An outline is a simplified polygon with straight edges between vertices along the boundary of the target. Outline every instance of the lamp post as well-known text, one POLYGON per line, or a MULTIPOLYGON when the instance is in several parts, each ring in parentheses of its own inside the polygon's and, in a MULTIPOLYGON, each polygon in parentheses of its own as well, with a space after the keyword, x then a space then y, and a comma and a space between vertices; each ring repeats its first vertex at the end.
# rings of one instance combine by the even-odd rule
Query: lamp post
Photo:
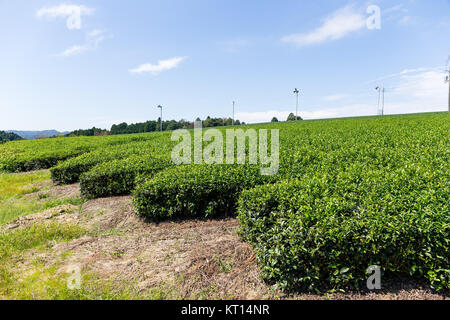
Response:
POLYGON ((378 99, 377 110, 377 114, 379 114, 380 108, 381 93, 381 89, 378 85, 375 89, 377 92, 378 90, 378 99))
POLYGON ((378 101, 378 110, 380 110, 380 100, 382 100, 382 103, 381 116, 384 116, 384 99, 385 89, 383 86, 382 88, 378 86, 374 89, 377 90, 379 92, 378 101))
POLYGON ((235 109, 235 101, 232 101, 233 106, 233 110, 232 123, 233 127, 234 126, 235 118, 234 120, 235 116, 234 117, 235 109))
POLYGON ((160 108, 161 112, 160 119, 160 130, 162 133, 162 111, 163 107, 160 105, 158 105, 157 108, 160 108))
POLYGON ((448 105, 448 110, 450 113, 450 69, 449 71, 449 75, 448 77, 447 75, 446 82, 449 83, 449 90, 448 105))
POLYGON ((449 84, 449 88, 448 105, 448 110, 450 113, 450 57, 449 55, 448 64, 449 62, 448 71, 447 69, 448 74, 446 78, 446 82, 449 84))
POLYGON ((295 119, 297 122, 298 118, 298 112, 299 98, 299 94, 300 92, 296 87, 293 93, 296 94, 296 119, 295 119))

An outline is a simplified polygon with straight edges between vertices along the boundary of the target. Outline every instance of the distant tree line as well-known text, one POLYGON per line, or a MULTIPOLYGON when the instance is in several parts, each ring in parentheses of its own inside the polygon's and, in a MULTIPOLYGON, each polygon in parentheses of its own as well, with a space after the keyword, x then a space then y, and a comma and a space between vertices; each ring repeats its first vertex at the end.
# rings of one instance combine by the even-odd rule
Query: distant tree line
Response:
POLYGON ((23 138, 16 134, 11 132, 0 131, 0 144, 10 141, 23 140, 23 138))
POLYGON ((108 130, 94 127, 90 129, 82 129, 76 130, 65 135, 66 136, 103 136, 108 135, 110 134, 108 130))
MULTIPOLYGON (((125 122, 118 124, 114 124, 109 131, 105 129, 96 128, 88 129, 80 129, 69 133, 65 136, 93 136, 112 135, 125 134, 144 133, 160 131, 160 119, 156 120, 150 120, 145 122, 128 124, 125 122)), ((168 131, 180 129, 187 129, 194 128, 194 122, 190 122, 183 119, 178 121, 174 120, 162 121, 162 131, 168 131)), ((231 126, 234 121, 230 118, 212 118, 208 116, 205 120, 202 121, 202 126, 206 127, 231 126)), ((242 124, 239 120, 235 120, 234 124, 237 125, 245 124, 243 121, 242 124)), ((198 117, 196 121, 201 121, 198 117)))
MULTIPOLYGON (((128 124, 124 122, 120 124, 111 126, 110 135, 125 134, 136 133, 153 132, 160 131, 161 124, 160 123, 160 117, 157 121, 152 120, 142 123, 128 124)), ((185 129, 194 128, 194 123, 183 119, 179 121, 171 120, 162 122, 162 131, 168 131, 180 129, 185 129)), ((202 126, 207 127, 228 126, 232 125, 232 118, 212 118, 208 116, 205 120, 202 121, 202 126)), ((241 122, 239 120, 235 120, 234 125, 241 125, 241 122)), ((201 119, 197 118, 196 121, 201 121, 201 119)))
MULTIPOLYGON (((125 134, 144 133, 160 131, 160 118, 157 120, 150 120, 145 122, 128 124, 125 122, 118 124, 114 124, 109 131, 105 129, 96 128, 88 129, 82 129, 74 131, 65 136, 95 136, 112 135, 125 134)), ((178 121, 174 120, 167 120, 162 122, 162 131, 168 131, 180 129, 187 129, 194 128, 194 123, 182 119, 178 121)), ((231 126, 233 122, 232 118, 211 118, 209 115, 203 122, 199 117, 195 121, 202 121, 202 127, 208 127, 231 126)), ((296 116, 292 113, 288 116, 287 121, 296 121, 296 116)), ((241 122, 240 120, 235 120, 233 125, 245 125, 245 122, 241 122)), ((278 122, 278 118, 274 117, 271 122, 278 122)), ((297 120, 302 120, 302 117, 297 117, 297 120)))
MULTIPOLYGON (((231 118, 210 118, 209 116, 202 122, 202 126, 205 127, 212 127, 225 126, 229 126, 233 125, 233 119, 231 118)), ((245 125, 245 122, 242 122, 241 124, 240 120, 235 120, 234 123, 234 125, 245 125)), ((200 121, 199 117, 198 119, 197 117, 196 121, 200 121)))
MULTIPOLYGON (((303 120, 300 116, 297 116, 297 120, 296 117, 294 114, 295 113, 290 113, 286 121, 290 121, 303 120)), ((274 117, 273 117, 271 121, 272 122, 279 122, 278 118, 274 117)))
POLYGON ((290 121, 303 120, 300 116, 297 116, 297 120, 296 117, 294 114, 295 113, 290 113, 287 119, 287 121, 290 121))
MULTIPOLYGON (((139 133, 154 132, 160 130, 160 119, 156 120, 152 120, 141 123, 128 124, 124 122, 116 125, 112 125, 110 132, 111 135, 124 134, 139 133)), ((162 125, 163 131, 183 129, 189 128, 191 123, 183 119, 179 121, 174 120, 164 121, 163 120, 162 125)))

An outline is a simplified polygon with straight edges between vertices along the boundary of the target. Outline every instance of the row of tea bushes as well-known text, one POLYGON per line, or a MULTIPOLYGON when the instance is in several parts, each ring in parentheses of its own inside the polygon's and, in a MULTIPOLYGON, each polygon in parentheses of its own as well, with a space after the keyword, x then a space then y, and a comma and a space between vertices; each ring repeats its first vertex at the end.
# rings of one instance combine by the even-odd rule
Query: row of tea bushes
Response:
POLYGON ((165 170, 152 177, 141 177, 134 193, 134 205, 138 214, 154 221, 173 219, 205 218, 234 215, 239 194, 243 190, 261 184, 274 182, 275 176, 261 176, 259 166, 225 165, 186 165, 165 170))
POLYGON ((53 182, 60 184, 71 184, 79 181, 81 175, 97 165, 114 160, 118 160, 136 156, 149 156, 158 153, 161 143, 161 138, 154 138, 154 139, 110 146, 99 148, 89 153, 85 153, 80 156, 63 161, 59 163, 50 170, 53 182))
POLYGON ((427 279, 434 289, 448 289, 450 273, 449 254, 450 209, 449 205, 450 183, 447 169, 411 165, 407 168, 399 169, 391 172, 378 170, 367 171, 364 167, 355 166, 344 172, 313 175, 300 180, 287 180, 276 184, 259 186, 242 192, 239 202, 240 235, 253 244, 265 278, 287 290, 305 289, 312 290, 362 288, 369 275, 365 273, 369 266, 378 265, 386 274, 403 275, 427 279))
POLYGON ((87 198, 96 198, 126 195, 130 194, 135 188, 137 176, 145 174, 150 177, 156 173, 174 165, 167 157, 148 155, 150 156, 133 156, 129 158, 113 160, 114 161, 104 162, 94 167, 89 171, 81 175, 80 180, 80 184, 81 194, 87 198))
POLYGON ((51 168, 61 161, 101 148, 107 148, 111 146, 130 143, 131 142, 147 140, 154 136, 148 134, 146 135, 111 136, 103 137, 67 137, 32 140, 13 141, 0 145, 0 171, 15 172, 20 172, 51 168))

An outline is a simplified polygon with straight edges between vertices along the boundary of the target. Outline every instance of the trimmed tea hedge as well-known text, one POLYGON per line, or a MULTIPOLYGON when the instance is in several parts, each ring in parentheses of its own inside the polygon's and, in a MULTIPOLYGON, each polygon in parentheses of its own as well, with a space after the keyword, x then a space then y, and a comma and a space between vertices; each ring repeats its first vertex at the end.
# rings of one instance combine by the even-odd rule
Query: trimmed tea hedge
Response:
POLYGON ((448 247, 450 164, 450 113, 446 113, 340 119, 264 124, 239 127, 243 129, 279 129, 280 169, 277 175, 270 177, 261 177, 259 166, 202 165, 174 167, 170 159, 172 147, 176 142, 171 141, 170 132, 106 137, 81 137, 9 142, 0 145, 0 171, 23 171, 51 167, 63 159, 51 172, 55 182, 70 183, 80 179, 82 195, 90 198, 130 194, 136 188, 133 200, 138 214, 154 220, 212 217, 235 214, 240 192, 239 213, 242 236, 254 244, 266 278, 276 282, 286 289, 304 288, 317 289, 322 287, 343 288, 357 286, 367 277, 365 270, 369 264, 379 264, 387 273, 406 274, 428 279, 434 288, 448 288, 448 247), (140 148, 133 142, 148 140, 140 148))
POLYGON ((84 153, 89 151, 89 148, 78 148, 73 150, 30 154, 27 156, 14 157, 11 162, 2 164, 2 170, 9 172, 25 172, 37 170, 50 168, 54 166, 59 162, 70 158, 78 156, 84 153))
POLYGON ((80 184, 81 194, 87 198, 95 198, 125 195, 130 194, 135 187, 135 181, 137 176, 143 174, 151 176, 157 172, 173 165, 171 161, 167 158, 150 156, 140 157, 135 156, 129 158, 102 163, 94 167, 89 171, 81 175, 80 180, 80 184))
POLYGON ((378 265, 387 273, 426 278, 435 289, 449 288, 449 243, 450 211, 448 197, 450 193, 449 180, 443 168, 422 167, 417 165, 391 172, 376 170, 367 172, 364 167, 354 167, 345 172, 307 177, 301 180, 288 180, 272 185, 259 186, 251 190, 243 191, 239 200, 240 235, 253 244, 265 278, 288 290, 304 289, 308 290, 359 288, 368 277, 366 270, 369 266, 378 265))
POLYGON ((93 167, 101 163, 119 158, 121 154, 116 152, 112 153, 108 153, 103 150, 99 150, 87 153, 86 153, 78 157, 67 160, 68 161, 61 162, 50 170, 52 179, 54 183, 61 184, 69 184, 77 182, 82 174, 88 171, 93 167))
POLYGON ((256 166, 222 165, 188 165, 168 169, 147 180, 142 179, 135 191, 133 201, 138 214, 155 221, 186 218, 201 218, 225 215, 230 216, 234 215, 240 190, 252 187, 259 184, 272 182, 274 177, 260 175, 260 168, 256 166))
POLYGON ((161 140, 153 139, 148 141, 133 142, 100 148, 96 150, 68 160, 60 163, 51 169, 51 175, 53 182, 60 184, 69 184, 77 182, 82 174, 88 171, 95 166, 104 162, 112 161, 112 160, 128 158, 135 155, 148 155, 156 153, 157 146, 161 144, 161 140))
POLYGON ((19 172, 50 168, 56 165, 60 161, 68 159, 101 148, 107 148, 111 146, 134 142, 147 140, 155 137, 155 135, 145 134, 139 135, 118 136, 96 137, 67 137, 53 138, 34 140, 25 140, 8 142, 4 144, 0 145, 0 171, 19 172))

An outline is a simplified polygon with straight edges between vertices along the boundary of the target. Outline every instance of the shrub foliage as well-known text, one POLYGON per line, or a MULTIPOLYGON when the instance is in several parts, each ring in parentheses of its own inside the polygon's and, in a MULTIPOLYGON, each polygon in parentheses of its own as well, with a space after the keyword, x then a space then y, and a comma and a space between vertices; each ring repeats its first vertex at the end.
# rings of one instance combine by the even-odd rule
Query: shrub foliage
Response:
POLYGON ((450 113, 312 121, 297 121, 250 126, 246 128, 280 130, 280 170, 276 176, 261 176, 259 166, 243 165, 186 165, 175 167, 170 158, 173 144, 168 133, 46 139, 33 141, 15 141, 0 145, 0 171, 16 172, 52 167, 52 177, 55 183, 72 183, 79 180, 82 194, 89 198, 133 194, 133 200, 137 213, 152 220, 216 217, 238 214, 241 235, 254 246, 265 278, 288 290, 359 287, 367 277, 365 271, 369 265, 379 265, 384 272, 427 279, 435 289, 449 288, 448 250, 450 163, 450 113))
POLYGON ((160 157, 144 156, 146 157, 134 157, 102 163, 94 167, 89 171, 81 175, 80 180, 80 184, 81 194, 87 198, 95 198, 115 196, 126 195, 130 194, 135 187, 135 181, 138 175, 145 175, 150 178, 156 173, 172 165, 171 161, 160 157))
POLYGON ((288 180, 272 185, 260 186, 243 192, 239 201, 240 234, 254 245, 265 278, 278 283, 281 287, 289 290, 300 289, 359 288, 369 276, 365 273, 369 266, 377 265, 386 273, 426 278, 435 289, 449 288, 449 232, 450 220, 448 195, 450 191, 449 184, 439 171, 435 172, 416 166, 391 172, 376 170, 367 171, 363 168, 354 168, 346 172, 310 177, 300 180, 288 180))
POLYGON ((215 216, 234 216, 238 195, 243 190, 273 180, 273 177, 261 176, 259 167, 253 166, 223 165, 187 165, 166 170, 149 179, 141 179, 134 193, 134 203, 137 213, 150 219, 157 221, 170 219, 193 218, 207 218, 215 216))

